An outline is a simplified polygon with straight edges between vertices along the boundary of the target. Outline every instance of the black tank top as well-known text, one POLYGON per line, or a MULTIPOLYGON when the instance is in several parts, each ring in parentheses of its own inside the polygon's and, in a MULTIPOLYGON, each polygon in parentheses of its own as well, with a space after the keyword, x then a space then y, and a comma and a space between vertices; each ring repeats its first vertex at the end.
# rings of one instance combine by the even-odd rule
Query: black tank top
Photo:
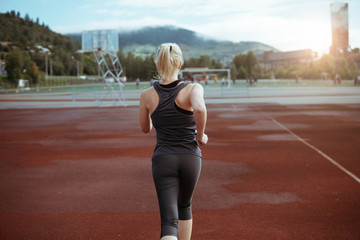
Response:
POLYGON ((196 135, 196 124, 192 112, 182 109, 175 104, 175 99, 178 94, 189 82, 183 82, 177 81, 167 85, 162 85, 157 82, 153 85, 159 97, 159 102, 157 107, 151 116, 152 122, 157 134, 157 143, 153 154, 153 158, 160 155, 177 154, 193 154, 201 157, 201 151, 198 145, 195 137, 196 135))

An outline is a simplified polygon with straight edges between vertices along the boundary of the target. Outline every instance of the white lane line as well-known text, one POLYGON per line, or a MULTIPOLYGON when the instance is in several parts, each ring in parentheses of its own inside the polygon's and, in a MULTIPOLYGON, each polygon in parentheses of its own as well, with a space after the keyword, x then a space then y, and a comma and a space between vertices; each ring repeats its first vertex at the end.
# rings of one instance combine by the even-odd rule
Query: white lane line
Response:
POLYGON ((300 137, 293 132, 282 124, 273 118, 256 107, 253 108, 255 108, 268 118, 271 120, 276 124, 288 132, 296 138, 307 146, 314 150, 326 159, 337 167, 351 177, 356 181, 359 183, 360 183, 360 178, 359 178, 355 175, 342 166, 337 162, 323 152, 300 137))

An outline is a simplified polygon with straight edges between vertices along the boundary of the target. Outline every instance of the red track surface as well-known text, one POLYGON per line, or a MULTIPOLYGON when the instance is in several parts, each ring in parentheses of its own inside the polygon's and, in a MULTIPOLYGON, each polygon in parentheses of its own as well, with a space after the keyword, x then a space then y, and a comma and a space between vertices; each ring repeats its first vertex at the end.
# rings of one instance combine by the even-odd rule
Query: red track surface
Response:
MULTIPOLYGON (((279 126, 277 122, 337 162, 356 176, 360 178, 360 105, 312 105, 308 106, 264 104, 208 105, 208 126, 209 144, 203 148, 203 169, 193 201, 194 217, 193 239, 327 239, 360 239, 360 184, 313 149, 307 146, 290 133, 279 126)), ((155 142, 154 133, 146 135, 139 132, 137 107, 120 108, 47 109, 32 109, 0 110, 0 157, 0 240, 25 239, 158 239, 160 232, 160 220, 154 186, 152 182, 150 159, 155 142)))

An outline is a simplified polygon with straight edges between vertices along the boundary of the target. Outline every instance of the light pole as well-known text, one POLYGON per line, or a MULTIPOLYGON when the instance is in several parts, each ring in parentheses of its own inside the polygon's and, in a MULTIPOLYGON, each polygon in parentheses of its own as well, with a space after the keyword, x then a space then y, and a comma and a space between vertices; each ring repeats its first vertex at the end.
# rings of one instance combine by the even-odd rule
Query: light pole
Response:
POLYGON ((47 78, 48 74, 48 52, 45 52, 45 80, 47 78))

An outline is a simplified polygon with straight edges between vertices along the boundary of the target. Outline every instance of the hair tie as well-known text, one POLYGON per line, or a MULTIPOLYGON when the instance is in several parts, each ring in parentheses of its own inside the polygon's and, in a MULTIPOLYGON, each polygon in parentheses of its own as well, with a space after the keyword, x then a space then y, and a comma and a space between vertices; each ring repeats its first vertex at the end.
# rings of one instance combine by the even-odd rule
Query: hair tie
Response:
POLYGON ((170 53, 172 50, 172 46, 170 44, 170 53))

